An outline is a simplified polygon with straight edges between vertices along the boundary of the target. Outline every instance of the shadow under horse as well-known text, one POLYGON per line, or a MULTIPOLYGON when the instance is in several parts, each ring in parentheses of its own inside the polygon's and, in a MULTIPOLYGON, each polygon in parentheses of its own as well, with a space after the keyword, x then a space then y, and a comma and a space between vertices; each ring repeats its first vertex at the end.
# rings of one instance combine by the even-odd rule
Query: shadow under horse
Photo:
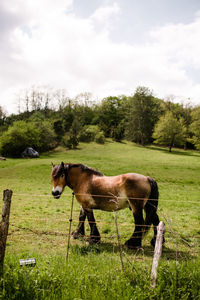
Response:
POLYGON ((66 185, 74 192, 74 193, 78 202, 80 203, 81 207, 79 218, 79 223, 77 228, 73 233, 73 237, 76 239, 85 235, 84 223, 87 217, 90 227, 90 234, 89 243, 96 243, 100 242, 100 234, 97 227, 93 212, 94 209, 98 209, 111 212, 126 208, 130 208, 133 213, 135 224, 135 229, 130 239, 126 241, 125 245, 129 248, 137 248, 142 246, 142 238, 145 233, 147 233, 153 223, 154 235, 151 241, 151 245, 155 247, 155 243, 157 234, 157 227, 159 223, 159 218, 157 213, 158 197, 159 196, 157 183, 153 178, 135 173, 130 173, 113 176, 106 176, 94 169, 82 164, 62 163, 58 165, 52 165, 52 172, 51 174, 53 186, 52 193, 55 199, 59 199, 66 185), (143 209, 146 214, 145 221, 143 217, 143 209))

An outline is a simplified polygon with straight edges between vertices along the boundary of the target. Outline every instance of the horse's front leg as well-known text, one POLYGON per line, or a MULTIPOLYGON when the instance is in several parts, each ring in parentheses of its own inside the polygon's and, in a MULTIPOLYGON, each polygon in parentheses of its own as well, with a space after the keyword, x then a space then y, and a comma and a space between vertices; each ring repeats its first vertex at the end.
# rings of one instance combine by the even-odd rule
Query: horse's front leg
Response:
POLYGON ((94 217, 93 210, 86 210, 85 209, 86 213, 90 227, 90 232, 89 243, 99 243, 100 241, 100 234, 96 225, 96 221, 94 217))
POLYGON ((79 216, 79 223, 77 229, 74 231, 73 231, 72 235, 74 239, 77 239, 83 237, 85 235, 85 231, 84 224, 86 217, 86 211, 82 208, 81 208, 79 216))
POLYGON ((142 246, 142 236, 144 227, 144 221, 142 209, 137 210, 133 215, 134 215, 135 225, 135 229, 133 234, 130 239, 126 241, 125 245, 129 248, 141 248, 142 246))

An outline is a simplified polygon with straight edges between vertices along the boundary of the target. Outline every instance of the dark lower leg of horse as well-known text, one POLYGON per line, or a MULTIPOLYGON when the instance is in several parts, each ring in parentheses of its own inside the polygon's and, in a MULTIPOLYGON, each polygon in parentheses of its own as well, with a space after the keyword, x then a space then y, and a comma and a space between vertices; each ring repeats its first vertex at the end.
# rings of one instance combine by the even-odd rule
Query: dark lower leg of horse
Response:
POLYGON ((132 249, 137 248, 141 248, 142 246, 142 238, 143 230, 144 220, 142 210, 140 210, 140 211, 134 214, 135 225, 135 229, 133 234, 130 239, 126 241, 125 245, 129 248, 132 249))
MULTIPOLYGON (((151 244, 154 248, 155 246, 157 234, 157 225, 158 227, 160 220, 159 222, 159 218, 157 214, 158 213, 155 213, 153 218, 153 222, 154 236, 151 241, 151 244)), ((165 241, 164 236, 163 234, 163 245, 165 241)))
POLYGON ((73 231, 72 235, 74 239, 76 239, 84 237, 85 233, 84 223, 86 218, 86 213, 84 209, 82 208, 81 207, 79 218, 79 223, 77 229, 73 231))
POLYGON ((89 244, 93 244, 100 243, 100 234, 96 225, 96 223, 93 212, 91 209, 90 211, 86 211, 87 216, 90 227, 91 233, 90 231, 90 236, 88 240, 89 244))

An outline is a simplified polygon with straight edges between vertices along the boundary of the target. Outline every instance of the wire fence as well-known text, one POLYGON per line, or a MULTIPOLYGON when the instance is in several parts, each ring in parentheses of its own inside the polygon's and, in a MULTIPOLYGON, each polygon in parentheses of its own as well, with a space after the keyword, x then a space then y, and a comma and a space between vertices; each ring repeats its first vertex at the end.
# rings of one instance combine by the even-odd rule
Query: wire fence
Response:
MULTIPOLYGON (((66 238, 66 245, 73 236, 70 229, 69 231, 70 223, 74 228, 79 223, 78 216, 80 209, 72 208, 70 212, 77 215, 72 218, 72 214, 67 216, 68 212, 65 211, 66 218, 60 217, 59 212, 47 217, 37 218, 27 215, 22 219, 20 221, 20 226, 13 221, 18 217, 13 216, 10 225, 10 237, 25 236, 34 235, 38 240, 34 248, 34 250, 44 237, 59 237, 66 238), (59 229, 55 230, 51 230, 52 224, 59 225, 59 229), (30 224, 26 225, 28 220, 32 224, 36 224, 32 228, 30 224), (36 227, 38 223, 40 224, 39 228, 36 227), (62 222, 64 226, 60 226, 62 222), (44 225, 41 225, 43 221, 44 225), (23 225, 23 220, 25 224, 23 225)), ((170 241, 174 250, 167 247, 164 250, 164 254, 175 255, 176 259, 190 256, 199 254, 199 241, 200 235, 189 235, 183 237, 179 230, 176 226, 164 212, 159 209, 157 210, 161 218, 166 223, 167 238, 166 245, 170 241), (179 250, 179 245, 186 247, 186 251, 179 250)), ((124 252, 124 240, 130 238, 130 233, 125 233, 124 230, 119 229, 127 227, 133 230, 134 225, 138 227, 143 227, 143 225, 132 222, 124 222, 117 219, 117 211, 110 219, 109 222, 104 220, 97 219, 97 222, 89 222, 92 223, 97 223, 97 226, 112 226, 112 231, 111 229, 106 232, 101 233, 101 244, 109 243, 110 247, 120 247, 124 252)), ((51 195, 39 194, 25 194, 17 193, 12 195, 15 197, 26 197, 29 199, 35 197, 52 197, 51 195)), ((114 196, 114 200, 124 198, 125 197, 117 197, 112 195, 90 195, 90 196, 106 198, 110 199, 114 196)), ((90 238, 98 238, 94 235, 90 235, 87 231, 86 234, 82 240, 85 244, 90 238)), ((200 201, 181 200, 181 203, 185 202, 189 204, 200 205, 200 201)), ((154 250, 147 248, 147 251, 153 255, 154 250)), ((161 199, 162 202, 169 202, 174 200, 161 199)), ((76 196, 88 196, 88 194, 76 194, 76 196)), ((137 234, 143 233, 143 230, 138 230, 137 234)), ((141 198, 134 198, 134 200, 145 200, 141 198)), ((65 194, 65 196, 71 196, 71 194, 65 194)), ((146 251, 144 246, 142 251, 146 251)), ((68 201, 68 205, 70 208, 70 204, 68 201)))
MULTIPOLYGON (((124 199, 125 197, 120 196, 116 196, 112 194, 108 195, 89 194, 88 194, 76 193, 75 196, 91 196, 95 197, 102 198, 106 199, 107 197, 109 199, 113 197, 115 199, 124 199)), ((31 194, 19 193, 15 193, 17 194, 13 194, 13 197, 25 196, 28 197, 39 197, 52 198, 52 195, 50 194, 31 194)), ((200 197, 199 199, 193 200, 182 200, 181 198, 181 203, 195 204, 200 206, 200 197)), ((155 201, 170 202, 174 202, 174 200, 172 199, 164 199, 160 200, 156 199, 150 199, 155 201)), ((129 200, 136 200, 143 201, 148 199, 134 197, 134 198, 129 197, 129 200)), ((71 196, 71 194, 67 193, 63 194, 66 196, 71 196)))

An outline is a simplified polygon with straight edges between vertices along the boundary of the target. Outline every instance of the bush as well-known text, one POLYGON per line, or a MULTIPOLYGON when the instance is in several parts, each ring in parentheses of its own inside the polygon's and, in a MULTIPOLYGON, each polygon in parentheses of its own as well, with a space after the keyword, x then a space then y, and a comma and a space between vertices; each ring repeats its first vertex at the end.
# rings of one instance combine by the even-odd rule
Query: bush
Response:
POLYGON ((7 131, 2 134, 1 138, 0 147, 0 151, 1 155, 11 157, 19 157, 26 147, 32 147, 39 151, 47 151, 55 146, 55 136, 50 124, 45 122, 38 124, 34 122, 16 121, 13 125, 9 127, 7 131))
POLYGON ((100 131, 99 127, 96 125, 87 125, 85 126, 84 126, 79 136, 79 140, 83 142, 90 142, 94 141, 98 143, 103 144, 105 141, 105 137, 102 131, 100 131))
POLYGON ((97 125, 88 125, 84 126, 80 133, 79 138, 80 141, 83 142, 89 142, 94 141, 95 136, 99 131, 99 129, 97 125))
POLYGON ((94 141, 99 144, 104 144, 105 142, 105 137, 102 131, 101 131, 97 133, 95 137, 95 140, 94 141))
POLYGON ((57 145, 56 140, 56 136, 52 126, 50 122, 46 121, 39 123, 35 123, 35 126, 38 127, 39 141, 38 145, 36 145, 37 149, 42 152, 45 151, 47 151, 54 148, 57 145))
POLYGON ((77 147, 79 143, 79 141, 75 135, 72 135, 70 132, 66 134, 65 135, 62 139, 62 145, 67 148, 69 149, 73 149, 72 148, 74 149, 77 148, 77 147))

